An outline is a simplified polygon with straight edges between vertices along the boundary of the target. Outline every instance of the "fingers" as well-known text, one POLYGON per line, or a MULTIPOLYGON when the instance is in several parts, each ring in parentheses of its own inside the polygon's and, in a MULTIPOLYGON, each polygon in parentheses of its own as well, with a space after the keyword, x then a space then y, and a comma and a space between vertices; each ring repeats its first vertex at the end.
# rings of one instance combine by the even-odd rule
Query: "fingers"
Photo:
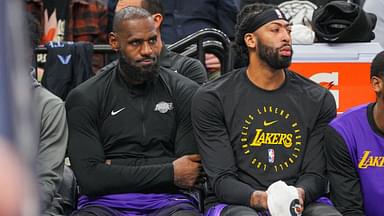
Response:
POLYGON ((192 155, 186 155, 187 158, 192 161, 196 162, 200 162, 201 160, 201 158, 199 154, 194 154, 192 155))

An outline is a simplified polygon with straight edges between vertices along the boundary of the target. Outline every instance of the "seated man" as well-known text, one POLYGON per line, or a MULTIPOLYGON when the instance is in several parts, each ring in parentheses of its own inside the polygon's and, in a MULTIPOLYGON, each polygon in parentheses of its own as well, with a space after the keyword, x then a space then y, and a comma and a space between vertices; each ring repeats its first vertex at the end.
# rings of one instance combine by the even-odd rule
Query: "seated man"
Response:
POLYGON ((161 51, 159 61, 160 66, 162 66, 180 74, 192 80, 201 85, 207 81, 207 74, 205 68, 199 60, 182 55, 171 51, 167 49, 162 40, 160 32, 161 27, 163 20, 163 7, 160 0, 119 0, 116 6, 116 12, 128 6, 135 7, 143 8, 151 14, 154 19, 156 25, 156 29, 158 36, 158 44, 161 51))
MULTIPOLYGON (((280 10, 273 7, 267 7, 263 10, 257 10, 258 5, 249 5, 238 15, 236 43, 247 53, 249 61, 248 66, 234 71, 212 82, 208 83, 198 90, 192 101, 192 121, 204 168, 208 176, 217 201, 225 204, 212 207, 210 215, 258 215, 269 211, 278 215, 299 215, 304 209, 303 215, 340 215, 334 207, 316 202, 326 192, 325 163, 322 144, 324 127, 336 116, 335 100, 329 91, 308 79, 287 69, 291 62, 292 52, 290 29, 288 22, 280 10), (291 193, 285 193, 277 188, 281 188, 291 193)), ((208 207, 213 205, 208 203, 208 207)))
POLYGON ((330 192, 331 198, 337 209, 344 215, 351 215, 355 216, 362 215, 373 216, 384 215, 384 209, 382 206, 382 200, 384 196, 384 123, 384 51, 376 56, 371 65, 371 83, 377 97, 376 102, 356 107, 346 112, 331 122, 325 133, 325 146, 326 152, 328 173, 330 182, 330 192))
POLYGON ((74 89, 69 95, 66 101, 69 129, 69 156, 80 187, 79 210, 73 215, 199 215, 195 199, 182 193, 180 189, 192 189, 199 180, 201 165, 192 131, 190 116, 190 106, 192 97, 198 87, 196 83, 174 72, 158 66, 160 50, 157 41, 158 36, 155 23, 151 15, 143 8, 127 7, 116 13, 113 29, 109 41, 112 48, 118 51, 119 59, 103 68, 97 75, 74 89))
MULTIPOLYGON (((37 153, 36 160, 36 171, 37 181, 39 185, 39 192, 41 200, 40 211, 41 209, 40 215, 63 215, 64 213, 63 198, 59 190, 63 182, 64 159, 68 141, 68 132, 64 102, 56 96, 43 87, 33 78, 33 82, 32 93, 34 105, 39 125, 39 143, 36 149, 37 153)), ((41 32, 39 23, 31 14, 27 13, 26 15, 28 32, 31 45, 31 62, 32 60, 32 53, 33 48, 38 46, 41 32)), ((34 68, 31 73, 34 77, 36 76, 34 68)))

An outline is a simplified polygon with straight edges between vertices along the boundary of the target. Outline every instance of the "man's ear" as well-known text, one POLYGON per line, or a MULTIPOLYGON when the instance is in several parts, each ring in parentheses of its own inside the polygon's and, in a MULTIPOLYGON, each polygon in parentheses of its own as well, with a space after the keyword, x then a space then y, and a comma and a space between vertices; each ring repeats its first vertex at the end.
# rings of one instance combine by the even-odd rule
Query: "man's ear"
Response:
POLYGON ((244 41, 247 47, 250 48, 256 48, 256 39, 254 34, 252 33, 246 33, 244 36, 244 41))
POLYGON ((120 47, 119 44, 118 37, 117 33, 113 32, 110 32, 109 35, 109 43, 111 47, 114 51, 118 51, 120 47))
POLYGON ((384 86, 383 79, 377 76, 372 76, 371 81, 371 85, 376 94, 380 93, 383 89, 383 84, 384 86))
POLYGON ((159 29, 161 25, 163 20, 163 16, 159 13, 156 13, 152 15, 153 18, 155 22, 156 28, 157 29, 159 29))

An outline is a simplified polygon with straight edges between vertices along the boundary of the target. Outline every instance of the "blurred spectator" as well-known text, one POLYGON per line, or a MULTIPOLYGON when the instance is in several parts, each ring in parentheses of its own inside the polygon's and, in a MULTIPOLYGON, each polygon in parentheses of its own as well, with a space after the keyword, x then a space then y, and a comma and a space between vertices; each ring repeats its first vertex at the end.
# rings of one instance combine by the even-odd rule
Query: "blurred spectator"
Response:
MULTIPOLYGON (((195 32, 204 28, 215 28, 222 31, 232 40, 234 37, 234 26, 236 22, 236 17, 238 10, 238 2, 235 0, 198 0, 194 1, 186 0, 164 0, 162 1, 165 11, 165 16, 163 25, 161 30, 163 41, 167 44, 173 43, 195 32)), ((220 74, 221 65, 219 60, 215 55, 207 53, 205 57, 205 66, 208 72, 208 79, 210 80, 218 77, 220 74)))
POLYGON ((378 42, 384 49, 384 17, 383 13, 384 9, 384 1, 365 0, 365 2, 363 8, 366 12, 374 13, 377 17, 377 20, 375 29, 373 31, 375 34, 375 40, 374 38, 373 42, 378 42))
MULTIPOLYGON (((269 4, 278 5, 285 2, 300 2, 300 0, 292 0, 294 1, 286 0, 240 0, 240 9, 241 9, 245 6, 254 3, 260 3, 269 4)), ((310 0, 310 1, 319 7, 324 5, 333 0, 310 0)))
MULTIPOLYGON (((44 33, 41 38, 41 43, 45 44, 50 41, 87 41, 96 44, 107 44, 107 38, 106 30, 107 24, 107 7, 104 1, 100 0, 86 0, 88 1, 79 0, 25 0, 27 11, 33 14, 40 23, 43 28, 44 33)), ((94 72, 97 68, 101 68, 104 64, 103 60, 101 55, 96 55, 93 60, 94 72)), ((40 62, 45 62, 45 57, 40 57, 40 62)))
MULTIPOLYGON (((64 102, 44 88, 34 79, 32 91, 35 109, 39 123, 39 143, 37 149, 36 169, 37 173, 36 175, 40 187, 41 209, 41 215, 63 215, 63 210, 61 205, 62 199, 58 192, 63 179, 64 159, 68 138, 68 132, 64 102)), ((27 13, 28 31, 31 43, 31 47, 35 47, 39 44, 40 28, 39 23, 31 14, 27 13)), ((34 69, 32 69, 32 74, 34 73, 34 69)))
POLYGON ((113 30, 113 20, 115 12, 116 6, 119 0, 105 0, 107 1, 108 9, 108 16, 107 33, 114 31, 113 30))
POLYGON ((162 4, 160 0, 119 0, 115 9, 117 12, 126 7, 130 6, 143 8, 151 14, 155 21, 156 25, 156 30, 158 34, 158 40, 159 46, 161 50, 160 57, 160 65, 171 70, 176 72, 192 80, 201 85, 207 81, 207 77, 205 68, 198 60, 178 54, 167 49, 162 40, 162 36, 160 35, 160 31, 163 21, 164 13, 162 4))
POLYGON ((237 3, 233 0, 197 0, 193 1, 187 0, 162 0, 165 11, 165 16, 163 25, 161 30, 164 42, 167 44, 173 43, 203 28, 215 28, 224 32, 230 39, 234 39, 234 26, 236 22, 236 17, 238 10, 237 3))

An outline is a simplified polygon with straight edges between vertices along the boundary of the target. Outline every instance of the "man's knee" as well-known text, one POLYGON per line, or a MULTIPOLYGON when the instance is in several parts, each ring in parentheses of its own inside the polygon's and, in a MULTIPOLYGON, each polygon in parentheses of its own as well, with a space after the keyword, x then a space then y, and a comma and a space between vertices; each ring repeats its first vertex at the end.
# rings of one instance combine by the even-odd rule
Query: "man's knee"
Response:
POLYGON ((100 206, 89 206, 84 208, 83 208, 76 211, 71 214, 71 216, 119 216, 120 214, 116 211, 112 209, 106 207, 100 206))
POLYGON ((342 216, 342 214, 336 210, 336 208, 332 206, 327 205, 323 203, 311 203, 304 209, 303 216, 342 216))
POLYGON ((171 216, 200 216, 200 213, 196 212, 197 211, 185 210, 180 210, 182 211, 178 211, 172 214, 171 216))
POLYGON ((226 207, 222 210, 220 216, 258 216, 258 214, 255 210, 251 208, 246 206, 234 205, 230 205, 226 207))

